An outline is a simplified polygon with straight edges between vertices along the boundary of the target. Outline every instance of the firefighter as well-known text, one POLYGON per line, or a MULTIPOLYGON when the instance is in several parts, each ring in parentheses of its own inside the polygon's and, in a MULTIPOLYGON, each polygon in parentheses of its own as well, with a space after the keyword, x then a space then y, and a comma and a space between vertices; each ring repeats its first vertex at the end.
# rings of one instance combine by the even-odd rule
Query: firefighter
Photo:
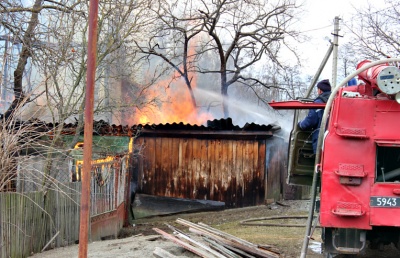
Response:
MULTIPOLYGON (((323 114, 323 109, 311 109, 308 114, 303 120, 298 123, 298 127, 302 130, 312 130, 312 141, 313 151, 316 155, 317 144, 319 131, 323 114)), ((328 79, 318 82, 317 86, 318 96, 314 101, 316 103, 326 103, 331 93, 331 85, 328 79)))

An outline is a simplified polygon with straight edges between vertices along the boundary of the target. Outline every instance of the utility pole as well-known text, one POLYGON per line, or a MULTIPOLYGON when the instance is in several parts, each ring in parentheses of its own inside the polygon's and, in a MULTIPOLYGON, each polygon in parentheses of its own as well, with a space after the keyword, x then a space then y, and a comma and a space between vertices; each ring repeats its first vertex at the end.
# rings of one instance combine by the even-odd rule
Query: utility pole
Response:
POLYGON ((79 244, 79 258, 86 258, 88 250, 88 239, 90 223, 90 196, 91 190, 90 186, 91 174, 92 152, 93 121, 94 107, 94 94, 95 82, 96 62, 97 50, 98 14, 99 0, 90 0, 89 5, 89 22, 88 45, 87 77, 85 95, 85 115, 84 138, 83 169, 81 183, 82 181, 82 187, 80 209, 80 221, 79 244))
POLYGON ((334 20, 334 30, 333 34, 334 38, 333 43, 333 50, 332 69, 332 86, 335 87, 336 87, 337 79, 337 64, 338 48, 339 30, 340 32, 339 23, 340 19, 337 15, 334 20))

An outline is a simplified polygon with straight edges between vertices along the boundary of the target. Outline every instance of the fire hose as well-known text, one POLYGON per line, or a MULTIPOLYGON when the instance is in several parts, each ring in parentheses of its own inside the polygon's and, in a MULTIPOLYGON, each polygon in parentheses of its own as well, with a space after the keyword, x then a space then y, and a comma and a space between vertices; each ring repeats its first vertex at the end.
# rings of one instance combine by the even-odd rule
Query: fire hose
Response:
MULTIPOLYGON (((306 224, 301 224, 281 223, 261 223, 256 221, 273 220, 296 219, 308 219, 308 215, 288 216, 284 215, 286 216, 273 216, 256 218, 252 218, 243 220, 239 222, 241 225, 250 226, 266 226, 287 227, 306 227, 306 224)), ((314 216, 314 219, 318 218, 314 216)))

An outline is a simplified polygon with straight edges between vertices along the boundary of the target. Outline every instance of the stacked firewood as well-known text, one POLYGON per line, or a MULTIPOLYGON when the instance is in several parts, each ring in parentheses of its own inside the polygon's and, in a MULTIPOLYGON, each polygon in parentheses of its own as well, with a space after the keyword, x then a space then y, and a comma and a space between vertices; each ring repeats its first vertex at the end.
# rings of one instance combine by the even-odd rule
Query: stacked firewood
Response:
MULTIPOLYGON (((157 228, 152 229, 169 240, 192 252, 201 257, 208 258, 240 258, 244 257, 249 258, 279 258, 280 254, 277 250, 270 246, 258 245, 244 240, 211 227, 203 223, 196 224, 182 219, 177 219, 176 222, 182 225, 189 227, 189 231, 197 236, 196 239, 176 228, 170 225, 167 226, 173 231, 173 235, 157 228)), ((173 258, 174 256, 162 249, 158 248, 153 253, 156 257, 173 258)))

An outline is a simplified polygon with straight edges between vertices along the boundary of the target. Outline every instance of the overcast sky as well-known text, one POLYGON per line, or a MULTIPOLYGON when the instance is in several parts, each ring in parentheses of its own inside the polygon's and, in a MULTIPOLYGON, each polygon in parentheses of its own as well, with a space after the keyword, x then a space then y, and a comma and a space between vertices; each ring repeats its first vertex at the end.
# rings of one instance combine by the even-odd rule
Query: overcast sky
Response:
MULTIPOLYGON (((333 40, 333 36, 332 34, 334 27, 334 20, 335 16, 341 17, 340 25, 352 18, 355 12, 354 6, 360 8, 367 6, 368 2, 367 0, 304 0, 305 8, 307 13, 302 19, 300 31, 303 31, 307 36, 311 37, 311 41, 302 44, 301 49, 304 58, 308 60, 307 72, 314 74, 318 68, 330 45, 329 40, 333 40)), ((331 79, 332 71, 332 62, 331 57, 321 76, 323 78, 331 79)), ((339 34, 344 36, 339 38, 339 46, 349 40, 349 35, 346 35, 343 27, 339 34)), ((385 6, 384 0, 369 1, 375 6, 379 8, 385 6)))

